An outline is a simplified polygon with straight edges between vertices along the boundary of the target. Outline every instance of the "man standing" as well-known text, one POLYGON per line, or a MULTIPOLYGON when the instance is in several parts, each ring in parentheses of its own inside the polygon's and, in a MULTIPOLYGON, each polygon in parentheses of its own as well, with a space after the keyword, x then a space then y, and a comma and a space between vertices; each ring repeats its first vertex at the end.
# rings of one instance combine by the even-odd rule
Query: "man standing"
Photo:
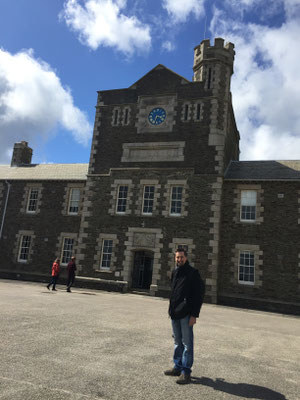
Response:
POLYGON ((75 258, 76 257, 72 256, 70 262, 68 263, 67 270, 68 275, 67 286, 67 292, 71 292, 71 288, 74 283, 75 277, 76 266, 75 262, 75 258))
POLYGON ((191 368, 193 364, 193 327, 199 315, 205 292, 205 286, 203 281, 200 276, 199 272, 189 264, 186 251, 180 248, 176 250, 175 255, 176 266, 172 274, 172 287, 169 308, 169 312, 172 322, 173 335, 175 345, 173 358, 174 364, 174 368, 164 371, 165 375, 172 376, 179 376, 177 384, 187 384, 191 382, 191 368))

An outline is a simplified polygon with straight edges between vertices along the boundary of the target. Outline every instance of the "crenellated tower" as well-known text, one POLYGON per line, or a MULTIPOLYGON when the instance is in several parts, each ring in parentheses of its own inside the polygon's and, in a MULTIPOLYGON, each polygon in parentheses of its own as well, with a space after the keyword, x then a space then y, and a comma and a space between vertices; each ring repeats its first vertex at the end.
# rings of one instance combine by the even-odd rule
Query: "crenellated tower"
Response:
POLYGON ((209 40, 203 40, 200 45, 196 46, 194 50, 193 82, 203 82, 207 100, 209 103, 208 134, 208 146, 215 149, 215 165, 216 181, 212 183, 211 216, 208 221, 211 223, 209 245, 210 249, 208 257, 209 261, 208 271, 206 275, 207 295, 213 303, 217 301, 218 281, 220 260, 219 259, 221 217, 221 209, 224 173, 231 160, 238 160, 239 156, 239 134, 237 129, 232 105, 230 87, 235 53, 233 43, 224 44, 224 39, 220 38, 216 38, 212 47, 209 40))
POLYGON ((212 47, 209 40, 203 40, 200 45, 196 46, 194 50, 194 62, 193 69, 194 73, 193 80, 195 82, 199 81, 204 82, 204 88, 211 100, 209 146, 215 146, 217 151, 216 162, 216 171, 222 175, 231 160, 239 160, 239 143, 240 137, 236 125, 232 106, 232 102, 230 89, 235 53, 234 48, 234 44, 229 42, 224 45, 224 39, 220 38, 216 38, 212 47))
POLYGON ((210 46, 210 40, 208 39, 202 41, 200 45, 196 46, 194 50, 194 63, 193 68, 194 72, 193 81, 205 81, 205 89, 217 89, 219 84, 226 84, 228 91, 230 90, 230 79, 233 72, 233 66, 235 53, 234 48, 234 44, 229 42, 224 45, 224 39, 220 38, 216 38, 214 42, 214 46, 210 46), (220 78, 220 73, 223 68, 221 80, 220 78))

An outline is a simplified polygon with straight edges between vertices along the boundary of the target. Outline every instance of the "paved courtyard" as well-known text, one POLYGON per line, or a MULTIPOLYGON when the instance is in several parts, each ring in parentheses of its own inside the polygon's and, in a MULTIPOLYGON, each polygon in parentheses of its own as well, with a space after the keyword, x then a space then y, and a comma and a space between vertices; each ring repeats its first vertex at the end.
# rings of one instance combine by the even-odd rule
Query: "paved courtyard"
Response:
POLYGON ((64 287, 58 285, 58 292, 47 291, 45 285, 27 282, 0 280, 0 336, 0 399, 29 400, 129 399, 162 400, 190 399, 217 400, 251 399, 272 400, 300 400, 300 318, 261 312, 236 309, 204 304, 200 317, 195 328, 195 360, 192 384, 182 386, 175 384, 175 378, 163 376, 163 370, 171 366, 173 344, 167 312, 168 302, 164 299, 128 294, 111 293, 74 288, 73 293, 67 293, 64 287))

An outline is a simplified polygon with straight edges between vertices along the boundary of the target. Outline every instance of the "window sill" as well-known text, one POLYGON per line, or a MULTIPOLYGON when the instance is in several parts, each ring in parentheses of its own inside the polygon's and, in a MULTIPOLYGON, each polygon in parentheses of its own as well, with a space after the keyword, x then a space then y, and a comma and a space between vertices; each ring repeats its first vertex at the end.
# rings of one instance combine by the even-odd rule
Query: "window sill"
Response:
POLYGON ((106 269, 98 269, 100 270, 95 270, 95 272, 101 273, 105 273, 112 274, 113 272, 113 271, 106 269))
POLYGON ((253 282, 248 282, 238 281, 238 283, 239 285, 248 286, 254 287, 255 285, 255 283, 253 282))

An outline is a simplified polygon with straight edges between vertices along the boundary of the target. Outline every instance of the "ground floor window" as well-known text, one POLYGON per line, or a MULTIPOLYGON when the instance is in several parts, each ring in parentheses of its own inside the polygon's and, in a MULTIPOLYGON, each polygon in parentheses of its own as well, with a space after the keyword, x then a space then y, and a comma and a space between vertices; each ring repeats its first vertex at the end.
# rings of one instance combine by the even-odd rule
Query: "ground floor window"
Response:
POLYGON ((239 283, 250 284, 254 284, 255 280, 255 261, 254 252, 252 251, 240 251, 239 258, 239 283))
POLYGON ((101 256, 100 269, 102 269, 109 270, 111 267, 111 263, 113 248, 113 240, 109 239, 103 239, 102 246, 102 252, 101 256))
POLYGON ((31 236, 29 235, 24 235, 22 236, 21 236, 19 252, 18 259, 19 262, 27 262, 29 258, 29 255, 31 243, 31 236))
POLYGON ((68 264, 68 263, 70 260, 72 255, 74 243, 74 239, 73 238, 65 237, 63 240, 63 245, 62 249, 61 262, 63 264, 68 264))

